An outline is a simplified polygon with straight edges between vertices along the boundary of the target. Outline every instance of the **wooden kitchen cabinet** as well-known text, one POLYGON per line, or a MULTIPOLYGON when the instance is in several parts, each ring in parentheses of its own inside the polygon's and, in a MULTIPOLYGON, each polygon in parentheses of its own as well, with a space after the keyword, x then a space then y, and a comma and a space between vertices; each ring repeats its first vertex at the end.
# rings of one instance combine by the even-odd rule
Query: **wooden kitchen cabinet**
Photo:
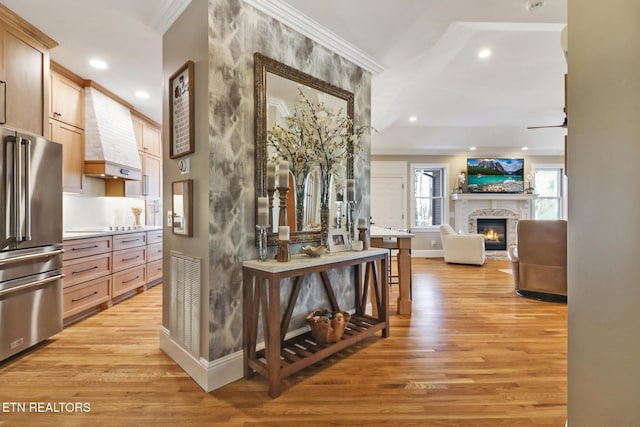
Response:
POLYGON ((146 274, 147 288, 162 282, 163 274, 163 247, 162 238, 163 232, 160 228, 159 230, 149 231, 147 233, 147 257, 146 274))
POLYGON ((51 90, 49 118, 62 122, 80 129, 84 129, 84 90, 82 86, 76 82, 62 74, 63 68, 52 62, 50 85, 51 90))
POLYGON ((146 252, 147 232, 140 232, 138 233, 130 233, 114 236, 114 250, 113 254, 114 264, 111 293, 112 298, 117 297, 135 289, 143 290, 146 280, 146 252))
POLYGON ((47 136, 47 121, 49 105, 49 80, 50 64, 49 49, 58 45, 55 41, 44 34, 4 6, 0 4, 0 82, 0 124, 39 135, 47 136))
POLYGON ((162 229, 147 230, 133 230, 125 232, 107 232, 103 235, 95 237, 64 238, 63 266, 64 280, 63 297, 65 326, 91 314, 100 308, 108 308, 114 303, 132 295, 135 290, 141 292, 150 287, 161 283, 163 275, 162 270, 163 256, 162 249, 162 229))
POLYGON ((95 308, 110 301, 110 296, 112 276, 112 236, 101 236, 90 238, 67 239, 63 243, 63 272, 65 276, 63 282, 63 317, 66 323, 74 316, 95 308))
POLYGON ((138 150, 157 157, 161 157, 161 131, 158 125, 134 114, 132 116, 135 137, 138 146, 138 150))
POLYGON ((84 180, 84 132, 83 130, 58 121, 50 119, 49 121, 51 140, 62 144, 63 148, 63 190, 69 192, 82 192, 84 180))

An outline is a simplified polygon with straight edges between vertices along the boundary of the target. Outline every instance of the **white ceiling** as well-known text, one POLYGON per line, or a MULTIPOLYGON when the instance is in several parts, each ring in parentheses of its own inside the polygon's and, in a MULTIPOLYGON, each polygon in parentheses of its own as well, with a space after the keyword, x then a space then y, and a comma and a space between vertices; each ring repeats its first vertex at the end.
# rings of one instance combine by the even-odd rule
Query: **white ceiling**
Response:
MULTIPOLYGON (((478 152, 503 154, 528 145, 530 154, 559 154, 563 152, 564 128, 526 130, 526 126, 559 124, 563 121, 565 58, 560 46, 560 33, 566 22, 566 0, 544 0, 542 7, 529 11, 526 0, 269 0, 275 3, 288 4, 370 56, 385 70, 372 78, 372 124, 379 132, 373 135, 372 150, 374 154, 422 153, 427 154, 466 153, 471 145, 478 147, 478 152), (492 55, 483 61, 477 58, 478 49, 492 49, 492 55), (412 114, 418 118, 414 124, 407 120, 412 114)), ((161 121, 162 97, 162 34, 191 0, 0 0, 5 5, 61 44, 51 51, 51 58, 84 78, 94 80, 130 103, 139 111, 157 121, 161 121), (93 69, 86 63, 93 56, 104 58, 111 68, 102 71, 93 69), (138 90, 146 90, 152 95, 148 101, 140 100, 133 94, 138 90)))
POLYGON ((131 104, 135 109, 159 123, 162 118, 162 34, 192 0, 0 0, 4 5, 58 42, 58 46, 51 50, 51 59, 67 68, 84 79, 95 81, 131 104), (108 63, 109 68, 105 70, 93 69, 88 63, 91 58, 100 58, 108 63), (148 92, 151 96, 146 100, 138 99, 134 94, 140 90, 148 92))

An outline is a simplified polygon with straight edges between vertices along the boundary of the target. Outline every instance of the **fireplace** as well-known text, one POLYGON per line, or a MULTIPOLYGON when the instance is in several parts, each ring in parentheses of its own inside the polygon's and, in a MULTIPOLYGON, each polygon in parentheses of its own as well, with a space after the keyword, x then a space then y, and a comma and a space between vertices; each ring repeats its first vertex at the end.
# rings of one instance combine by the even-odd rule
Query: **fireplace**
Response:
POLYGON ((507 249, 507 218, 477 218, 477 233, 485 236, 485 250, 501 250, 503 251, 507 249))

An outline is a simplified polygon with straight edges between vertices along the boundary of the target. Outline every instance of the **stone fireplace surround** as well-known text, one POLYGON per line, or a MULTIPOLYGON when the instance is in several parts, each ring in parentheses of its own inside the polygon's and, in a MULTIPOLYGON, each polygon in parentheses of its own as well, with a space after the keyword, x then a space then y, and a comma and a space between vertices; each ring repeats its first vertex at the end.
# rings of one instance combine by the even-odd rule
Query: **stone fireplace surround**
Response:
MULTIPOLYGON (((451 195, 452 210, 454 222, 453 226, 456 230, 460 230, 466 233, 477 233, 477 218, 507 218, 507 247, 514 245, 516 241, 516 227, 519 219, 533 219, 534 213, 536 194, 529 194, 471 193, 454 194, 451 195)), ((488 259, 506 259, 507 251, 489 251, 485 252, 488 259)))

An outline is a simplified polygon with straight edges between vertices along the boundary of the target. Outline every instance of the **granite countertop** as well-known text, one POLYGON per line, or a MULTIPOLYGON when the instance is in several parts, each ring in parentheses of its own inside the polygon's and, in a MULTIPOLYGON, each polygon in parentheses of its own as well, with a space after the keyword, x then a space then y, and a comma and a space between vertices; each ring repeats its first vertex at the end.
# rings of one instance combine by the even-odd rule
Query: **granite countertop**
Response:
POLYGON ((135 228, 131 227, 127 229, 123 228, 114 229, 104 228, 89 229, 91 228, 77 230, 69 229, 63 231, 63 240, 68 240, 84 238, 104 236, 108 235, 123 234, 149 231, 162 230, 162 226, 140 226, 135 228))

